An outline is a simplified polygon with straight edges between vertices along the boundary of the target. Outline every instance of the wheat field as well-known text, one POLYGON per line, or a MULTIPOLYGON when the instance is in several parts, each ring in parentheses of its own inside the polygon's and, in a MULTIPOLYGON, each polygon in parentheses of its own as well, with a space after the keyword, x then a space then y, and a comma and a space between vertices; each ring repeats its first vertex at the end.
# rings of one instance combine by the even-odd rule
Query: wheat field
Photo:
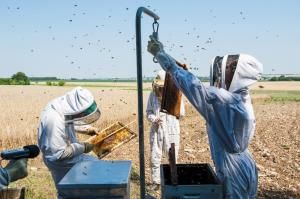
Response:
MULTIPOLYGON (((259 192, 258 198, 295 198, 300 197, 300 158, 299 154, 300 140, 300 82, 260 82, 251 87, 252 96, 257 123, 257 132, 251 144, 250 149, 260 169, 259 192)), ((39 85, 31 85, 29 86, 0 86, 0 151, 8 149, 18 148, 25 145, 37 143, 37 131, 40 113, 50 100, 62 95, 73 88, 73 86, 60 87, 39 85)), ((101 118, 93 125, 100 130, 117 121, 125 124, 137 120, 137 95, 135 83, 110 83, 103 86, 99 85, 87 87, 93 94, 97 103, 101 110, 101 118)), ((210 154, 204 121, 190 104, 185 99, 187 114, 181 122, 181 143, 178 162, 185 163, 211 162, 210 154)), ((50 173, 44 164, 40 155, 39 157, 29 161, 28 167, 29 171, 28 177, 11 184, 11 187, 27 187, 26 198, 56 198, 55 190, 50 173)), ((131 198, 139 198, 138 165, 138 139, 136 138, 117 149, 103 159, 109 160, 126 159, 132 160, 133 168, 131 179, 131 198)), ((149 141, 149 124, 145 119, 145 140, 146 182, 150 182, 149 141)), ((144 113, 151 86, 148 82, 144 87, 144 113)), ((137 123, 130 128, 137 133, 137 123)), ((83 141, 88 137, 79 135, 79 139, 83 141)), ((160 193, 151 193, 158 198, 160 193)), ((7 164, 3 160, 2 165, 7 164)))

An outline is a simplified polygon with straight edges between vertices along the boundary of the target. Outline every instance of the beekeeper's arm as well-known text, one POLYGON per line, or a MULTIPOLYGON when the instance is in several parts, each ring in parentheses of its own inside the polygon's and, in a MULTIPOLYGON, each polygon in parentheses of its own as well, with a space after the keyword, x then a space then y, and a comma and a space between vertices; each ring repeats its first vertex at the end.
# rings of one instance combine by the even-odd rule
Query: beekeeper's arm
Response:
POLYGON ((164 70, 171 74, 176 85, 183 93, 200 114, 205 118, 205 120, 216 128, 215 132, 222 142, 224 147, 229 152, 234 153, 243 151, 248 145, 247 132, 250 128, 247 122, 247 113, 242 109, 242 105, 237 102, 234 96, 230 93, 223 89, 218 89, 214 87, 206 88, 198 78, 191 73, 177 66, 175 59, 164 52, 162 44, 150 37, 151 39, 148 44, 148 51, 154 55, 164 70), (237 123, 236 119, 237 115, 243 116, 237 123), (213 112, 212 118, 208 118, 209 112, 213 112), (233 103, 227 103, 231 101, 233 103))
POLYGON ((208 119, 207 108, 208 108, 206 100, 209 94, 207 90, 200 80, 191 73, 178 67, 175 60, 170 56, 164 52, 162 44, 154 39, 151 35, 150 38, 151 39, 148 43, 148 51, 155 56, 163 69, 167 72, 171 73, 174 81, 177 86, 183 93, 191 103, 200 113, 206 120, 208 119))
POLYGON ((69 143, 68 136, 65 130, 65 126, 59 126, 56 124, 61 123, 56 121, 58 118, 53 117, 52 119, 50 115, 50 119, 49 117, 45 123, 44 121, 43 129, 45 137, 45 147, 53 153, 51 154, 47 154, 51 157, 48 158, 53 161, 68 159, 79 155, 86 152, 89 152, 90 148, 89 144, 87 143, 69 143))
POLYGON ((147 108, 146 110, 147 120, 152 123, 157 122, 158 119, 159 121, 159 119, 155 112, 153 104, 154 102, 154 94, 155 93, 151 92, 148 99, 147 108))

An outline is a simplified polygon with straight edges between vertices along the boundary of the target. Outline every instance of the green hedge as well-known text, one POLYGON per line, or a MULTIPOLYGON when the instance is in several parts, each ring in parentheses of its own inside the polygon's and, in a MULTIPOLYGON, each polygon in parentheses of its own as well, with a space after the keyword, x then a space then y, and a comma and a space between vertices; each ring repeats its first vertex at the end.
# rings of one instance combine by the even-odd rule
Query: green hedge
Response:
POLYGON ((283 75, 282 75, 278 77, 273 77, 268 80, 270 81, 300 81, 300 77, 286 77, 283 75))
POLYGON ((11 83, 11 79, 9 78, 0 78, 0 85, 10 85, 11 83))

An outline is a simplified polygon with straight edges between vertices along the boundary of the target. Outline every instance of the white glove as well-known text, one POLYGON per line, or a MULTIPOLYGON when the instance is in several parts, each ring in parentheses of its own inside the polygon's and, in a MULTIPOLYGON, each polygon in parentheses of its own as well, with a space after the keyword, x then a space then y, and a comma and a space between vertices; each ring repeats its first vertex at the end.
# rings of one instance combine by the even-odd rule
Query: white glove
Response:
POLYGON ((176 64, 176 60, 174 59, 166 53, 165 53, 163 48, 163 44, 157 40, 151 35, 150 37, 150 41, 148 41, 148 45, 147 49, 157 60, 160 64, 162 68, 166 71, 170 72, 170 70, 175 69, 179 66, 176 64))
POLYGON ((90 134, 98 134, 96 133, 100 130, 98 128, 91 126, 91 127, 87 129, 87 132, 90 134))
POLYGON ((4 169, 7 171, 9 178, 9 182, 13 182, 19 179, 25 178, 28 174, 27 167, 27 163, 28 159, 27 158, 23 158, 23 159, 14 160, 10 160, 10 161, 4 169))
POLYGON ((148 37, 150 37, 150 41, 148 41, 148 45, 147 48, 148 52, 150 52, 153 56, 157 56, 156 55, 159 51, 163 51, 163 44, 157 40, 151 35, 148 37))
POLYGON ((90 135, 94 135, 97 134, 98 130, 97 128, 90 125, 86 125, 82 126, 74 126, 75 131, 78 133, 90 135))

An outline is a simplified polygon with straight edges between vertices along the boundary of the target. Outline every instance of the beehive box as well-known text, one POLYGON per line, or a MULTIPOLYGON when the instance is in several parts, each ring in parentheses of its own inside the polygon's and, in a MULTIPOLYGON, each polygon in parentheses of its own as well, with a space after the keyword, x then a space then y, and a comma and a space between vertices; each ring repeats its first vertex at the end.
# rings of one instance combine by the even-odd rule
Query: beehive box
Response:
POLYGON ((130 183, 131 161, 104 161, 100 160, 98 161, 88 161, 80 162, 74 165, 57 185, 59 196, 65 199, 109 199, 130 199, 130 183))
POLYGON ((213 170, 209 164, 177 164, 178 185, 171 185, 171 178, 170 169, 169 165, 161 165, 161 189, 162 193, 161 194, 162 198, 167 199, 172 199, 191 198, 195 199, 198 198, 223 199, 223 187, 217 178, 213 170))
POLYGON ((136 137, 136 134, 125 125, 120 122, 117 122, 101 131, 99 134, 93 136, 87 140, 86 141, 95 145, 93 152, 100 158, 102 158, 118 147, 136 137))

